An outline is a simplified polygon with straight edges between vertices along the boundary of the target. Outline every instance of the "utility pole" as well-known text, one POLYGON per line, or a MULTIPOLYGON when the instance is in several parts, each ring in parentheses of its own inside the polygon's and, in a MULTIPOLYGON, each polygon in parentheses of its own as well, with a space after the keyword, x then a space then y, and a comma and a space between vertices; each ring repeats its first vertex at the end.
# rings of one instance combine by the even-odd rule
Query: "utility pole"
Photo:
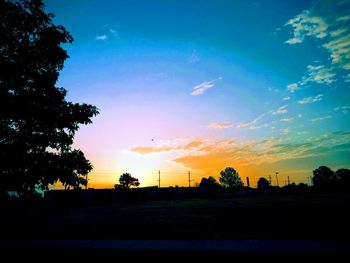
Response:
POLYGON ((192 182, 191 178, 191 174, 189 170, 188 173, 188 179, 189 187, 191 187, 191 180, 192 182))
POLYGON ((278 178, 278 174, 280 173, 276 172, 276 184, 277 188, 279 185, 278 178))
POLYGON ((160 180, 161 182, 160 175, 160 169, 158 172, 158 186, 160 189, 160 180))
POLYGON ((246 177, 247 185, 248 188, 250 188, 250 186, 249 177, 246 177))
POLYGON ((271 187, 272 185, 272 179, 270 174, 269 176, 269 183, 271 187))
POLYGON ((287 179, 288 177, 288 185, 290 185, 290 177, 288 175, 287 179))
POLYGON ((88 188, 88 174, 86 174, 86 191, 88 188))

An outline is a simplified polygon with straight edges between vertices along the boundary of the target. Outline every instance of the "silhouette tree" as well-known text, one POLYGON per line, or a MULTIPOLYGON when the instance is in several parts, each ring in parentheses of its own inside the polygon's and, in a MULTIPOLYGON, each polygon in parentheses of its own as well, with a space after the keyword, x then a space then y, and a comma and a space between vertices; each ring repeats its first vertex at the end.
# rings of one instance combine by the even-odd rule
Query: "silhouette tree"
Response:
POLYGON ((314 170, 312 180, 314 187, 319 188, 324 188, 322 189, 329 188, 330 188, 334 186, 336 179, 334 172, 329 168, 325 166, 320 166, 320 167, 314 170))
POLYGON ((337 181, 337 185, 339 185, 339 188, 345 189, 349 191, 350 189, 350 171, 349 169, 342 168, 340 169, 339 169, 335 172, 335 176, 338 182, 337 181))
POLYGON ((216 180, 213 176, 209 176, 208 178, 202 178, 200 183, 199 187, 204 189, 207 190, 215 190, 221 187, 221 186, 216 180))
POLYGON ((242 187, 243 185, 243 183, 238 173, 235 169, 231 167, 228 167, 224 170, 220 172, 221 178, 220 176, 219 180, 223 187, 230 188, 238 187, 242 187))
POLYGON ((20 195, 27 195, 34 194, 37 189, 47 190, 49 185, 60 181, 67 188, 72 187, 76 188, 87 183, 84 177, 92 169, 92 165, 85 157, 82 151, 72 148, 73 138, 80 124, 89 124, 98 111, 95 106, 68 102, 65 99, 67 91, 63 88, 55 86, 60 72, 68 55, 60 45, 73 42, 73 38, 62 25, 54 25, 52 21, 53 14, 44 12, 44 6, 41 0, 32 0, 12 1, 0 0, 0 161, 0 185, 2 192, 15 191, 20 195))
POLYGON ((265 190, 269 188, 270 187, 270 183, 269 182, 266 178, 262 177, 260 178, 259 179, 257 183, 257 188, 260 190, 265 190))
POLYGON ((117 188, 129 189, 131 186, 138 187, 140 184, 137 178, 132 177, 129 173, 125 173, 121 175, 119 179, 119 184, 117 184, 114 186, 117 190, 117 188))

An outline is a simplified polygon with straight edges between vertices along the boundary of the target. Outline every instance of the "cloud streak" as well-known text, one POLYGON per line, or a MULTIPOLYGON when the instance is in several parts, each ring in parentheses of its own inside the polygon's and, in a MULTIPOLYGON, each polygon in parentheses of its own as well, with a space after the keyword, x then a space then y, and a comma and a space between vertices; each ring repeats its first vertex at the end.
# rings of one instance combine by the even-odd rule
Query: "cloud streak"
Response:
POLYGON ((220 77, 211 81, 206 81, 194 87, 193 86, 193 90, 191 94, 192 96, 196 96, 201 95, 207 90, 214 87, 215 85, 214 83, 217 81, 222 80, 222 77, 220 77))
POLYGON ((272 111, 272 113, 273 115, 284 114, 288 112, 287 108, 288 106, 289 105, 285 105, 280 107, 276 110, 274 111, 272 111))
MULTIPOLYGON (((154 147, 148 147, 146 151, 139 151, 139 147, 133 149, 142 154, 147 154, 155 152, 162 152, 178 151, 179 156, 172 160, 191 169, 206 171, 210 172, 214 170, 219 170, 232 164, 235 167, 254 166, 287 160, 311 157, 320 156, 332 152, 346 149, 350 152, 350 131, 340 131, 342 132, 327 133, 320 136, 307 138, 307 141, 295 143, 288 142, 280 138, 272 138, 261 140, 251 140, 242 142, 238 142, 230 140, 204 140, 189 142, 182 145, 171 147, 166 146, 154 147)), ((289 131, 282 130, 287 134, 289 131)))
POLYGON ((104 41, 108 39, 107 35, 105 34, 101 35, 96 36, 96 38, 95 39, 99 41, 104 41))
POLYGON ((229 122, 222 122, 218 123, 216 122, 212 122, 214 123, 210 123, 208 126, 208 129, 227 129, 233 127, 233 126, 234 125, 229 122))
POLYGON ((323 96, 322 94, 318 94, 317 96, 311 97, 307 97, 302 99, 297 102, 300 104, 308 104, 317 102, 322 100, 323 96))

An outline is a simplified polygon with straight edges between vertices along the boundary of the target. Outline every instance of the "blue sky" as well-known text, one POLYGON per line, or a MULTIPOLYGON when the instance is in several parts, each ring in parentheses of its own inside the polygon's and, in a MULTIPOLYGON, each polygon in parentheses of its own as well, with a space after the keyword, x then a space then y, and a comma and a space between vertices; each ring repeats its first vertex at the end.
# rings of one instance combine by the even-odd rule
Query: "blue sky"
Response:
MULTIPOLYGON (((64 25, 73 35, 75 43, 66 46, 70 57, 62 71, 58 85, 65 87, 68 91, 68 100, 91 103, 100 108, 101 113, 90 126, 82 127, 77 135, 75 144, 84 151, 95 167, 91 181, 96 187, 113 185, 121 172, 130 172, 141 179, 142 185, 153 185, 156 170, 193 171, 199 181, 201 176, 211 174, 215 176, 227 166, 233 166, 244 176, 255 178, 269 175, 278 169, 281 174, 293 176, 295 181, 306 181, 311 172, 320 165, 327 165, 334 169, 350 166, 349 150, 350 111, 350 34, 350 1, 245 1, 169 1, 60 1, 46 0, 46 9, 56 15, 55 22, 64 25)), ((180 184, 169 174, 166 185, 180 184)))

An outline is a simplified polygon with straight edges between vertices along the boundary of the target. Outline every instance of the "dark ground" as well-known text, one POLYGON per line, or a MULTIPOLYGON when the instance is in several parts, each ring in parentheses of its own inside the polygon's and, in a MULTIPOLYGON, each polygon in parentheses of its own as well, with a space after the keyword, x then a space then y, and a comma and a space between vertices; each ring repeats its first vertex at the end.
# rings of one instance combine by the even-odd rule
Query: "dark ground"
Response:
POLYGON ((34 206, 8 206, 0 208, 0 258, 10 258, 15 261, 41 260, 59 262, 66 260, 84 262, 88 261, 95 262, 111 260, 116 261, 121 260, 144 262, 177 262, 181 261, 208 262, 293 262, 300 261, 323 262, 339 262, 349 257, 350 237, 350 194, 311 194, 290 195, 282 194, 208 199, 191 199, 137 202, 132 204, 84 205, 78 207, 69 203, 63 207, 54 207, 49 204, 34 204, 34 206))
POLYGON ((32 240, 47 239, 91 239, 128 239, 147 240, 151 239, 184 240, 220 240, 224 239, 235 240, 243 239, 250 240, 349 240, 350 234, 350 194, 304 194, 302 195, 272 195, 237 197, 214 199, 197 199, 154 201, 141 202, 130 204, 122 204, 74 207, 52 207, 48 205, 22 208, 7 207, 0 210, 0 232, 3 240, 13 239, 17 240, 28 239, 32 240))

